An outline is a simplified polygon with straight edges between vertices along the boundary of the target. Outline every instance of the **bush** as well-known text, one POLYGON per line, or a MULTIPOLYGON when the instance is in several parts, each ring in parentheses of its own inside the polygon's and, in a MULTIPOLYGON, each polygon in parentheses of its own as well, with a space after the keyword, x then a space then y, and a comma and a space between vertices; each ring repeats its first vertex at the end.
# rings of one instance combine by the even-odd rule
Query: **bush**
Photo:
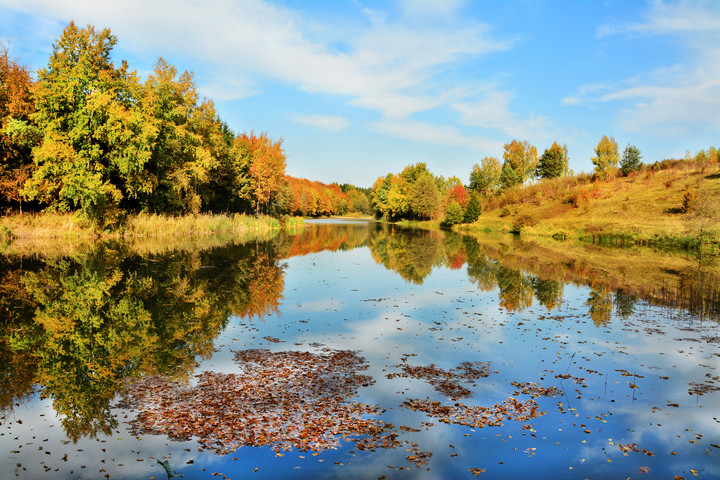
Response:
POLYGON ((517 234, 521 234, 523 229, 527 227, 531 227, 537 225, 538 222, 537 219, 527 214, 522 214, 514 219, 513 226, 511 232, 517 234))
POLYGON ((457 202, 453 201, 447 205, 445 212, 445 216, 441 225, 449 227, 462 222, 464 217, 464 213, 462 208, 457 202))
POLYGON ((684 191, 682 204, 679 210, 683 213, 688 213, 697 209, 698 204, 698 200, 697 193, 693 190, 688 188, 684 191))

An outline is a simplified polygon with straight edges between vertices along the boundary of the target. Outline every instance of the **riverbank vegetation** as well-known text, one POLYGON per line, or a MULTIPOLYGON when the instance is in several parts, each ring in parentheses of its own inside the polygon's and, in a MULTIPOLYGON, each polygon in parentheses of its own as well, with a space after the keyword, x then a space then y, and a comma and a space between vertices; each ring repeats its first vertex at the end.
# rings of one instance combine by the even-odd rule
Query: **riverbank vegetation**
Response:
POLYGON ((571 238, 607 244, 636 244, 688 249, 700 248, 720 252, 720 177, 717 148, 712 147, 681 159, 667 159, 644 166, 640 149, 628 144, 621 156, 614 138, 605 136, 599 142, 593 162, 596 168, 592 174, 573 174, 568 167, 568 149, 555 142, 538 158, 537 149, 528 143, 515 140, 504 146, 503 163, 493 157, 486 157, 470 172, 468 185, 464 185, 456 176, 450 179, 434 176, 423 163, 409 166, 401 172, 378 178, 370 195, 376 217, 426 228, 441 226, 458 228, 471 232, 499 232, 564 239, 571 238))
MULTIPOLYGON (((59 222, 62 232, 77 230, 75 224, 91 223, 97 231, 132 231, 137 224, 153 219, 150 229, 162 233, 166 223, 184 223, 165 219, 186 215, 201 224, 187 227, 184 232, 228 227, 208 227, 205 218, 219 224, 239 219, 246 225, 250 223, 237 214, 296 215, 328 215, 370 211, 366 192, 351 185, 325 184, 292 177, 285 174, 286 158, 281 142, 264 133, 247 132, 235 133, 218 114, 211 99, 200 98, 191 72, 181 72, 161 58, 144 81, 124 61, 117 65, 110 59, 116 39, 108 29, 80 28, 71 22, 53 45, 48 65, 37 72, 36 80, 28 69, 10 57, 8 50, 0 53, 0 211, 7 215, 42 212, 60 215, 51 221, 48 216, 11 222, 28 225, 37 222, 59 222), (74 213, 79 219, 69 220, 65 213, 74 213)), ((15 228, 15 236, 24 230, 15 228)))

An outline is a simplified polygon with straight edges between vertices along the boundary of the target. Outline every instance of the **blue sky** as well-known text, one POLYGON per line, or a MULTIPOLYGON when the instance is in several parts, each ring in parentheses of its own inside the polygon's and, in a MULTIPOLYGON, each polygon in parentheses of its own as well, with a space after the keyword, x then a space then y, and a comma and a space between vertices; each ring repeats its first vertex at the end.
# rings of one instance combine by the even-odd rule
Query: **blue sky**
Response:
POLYGON ((399 1, 131 0, 0 0, 0 43, 34 71, 46 65, 52 46, 70 19, 82 26, 109 27, 119 39, 113 54, 116 62, 124 59, 144 78, 160 55, 180 70, 193 70, 200 93, 214 100, 221 117, 236 131, 266 131, 274 138, 283 137, 289 175, 370 187, 378 176, 400 171, 408 163, 425 162, 434 173, 468 180, 469 170, 485 156, 501 157, 504 145, 513 139, 528 140, 541 152, 555 141, 568 144, 572 170, 591 172, 593 149, 603 135, 614 135, 621 149, 630 142, 640 148, 646 163, 720 145, 720 1, 659 2, 619 1, 521 1, 403 0, 399 1))

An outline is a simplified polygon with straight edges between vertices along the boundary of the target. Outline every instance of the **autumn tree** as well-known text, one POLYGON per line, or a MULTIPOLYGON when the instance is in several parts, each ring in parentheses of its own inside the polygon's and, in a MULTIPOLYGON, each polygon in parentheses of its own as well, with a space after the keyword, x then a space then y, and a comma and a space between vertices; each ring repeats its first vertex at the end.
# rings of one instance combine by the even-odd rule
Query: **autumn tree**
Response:
POLYGON ((192 73, 186 71, 181 74, 163 59, 159 58, 152 72, 143 85, 141 95, 141 106, 147 117, 147 128, 151 130, 152 142, 151 154, 141 180, 142 190, 140 208, 154 212, 173 213, 198 213, 202 207, 201 189, 220 167, 220 150, 227 148, 228 136, 216 114, 211 100, 204 100, 200 103, 192 73))
POLYGON ((600 179, 606 179, 610 177, 618 163, 619 159, 618 147, 617 143, 613 137, 603 136, 595 149, 596 157, 591 158, 592 163, 595 165, 595 172, 600 179))
POLYGON ((718 163, 718 151, 715 147, 711 146, 708 150, 708 161, 710 164, 714 164, 718 163))
MULTIPOLYGON (((420 162, 406 166, 398 175, 394 175, 391 180, 391 187, 388 193, 388 204, 390 216, 394 218, 408 218, 416 215, 425 218, 429 212, 424 208, 422 213, 414 212, 411 204, 414 191, 414 187, 420 178, 427 177, 432 178, 437 185, 438 179, 429 172, 425 163, 420 162)), ((437 187, 440 192, 444 191, 441 187, 437 187)))
POLYGON ((500 178, 502 171, 502 166, 496 157, 484 157, 481 161, 480 165, 474 165, 469 177, 469 188, 475 192, 488 197, 495 193, 500 187, 500 178))
POLYGON ((117 69, 109 57, 117 39, 106 29, 97 32, 92 25, 80 30, 72 21, 55 44, 47 67, 40 70, 35 90, 35 102, 37 110, 33 117, 43 135, 40 145, 34 149, 34 158, 38 168, 26 183, 23 191, 27 198, 39 201, 54 210, 67 211, 78 208, 86 216, 101 226, 112 221, 121 199, 137 194, 144 186, 138 179, 143 177, 144 169, 151 152, 149 139, 151 128, 134 100, 134 94, 138 84, 135 72, 129 72, 125 62, 117 69))
POLYGON ((30 176, 34 170, 34 164, 32 160, 31 150, 40 140, 40 132, 30 120, 31 116, 35 109, 31 94, 33 83, 27 68, 10 59, 8 51, 3 49, 0 53, 0 205, 13 206, 18 206, 22 214, 22 198, 21 191, 25 182, 30 176))
POLYGON ((408 176, 392 175, 390 182, 390 188, 387 199, 390 218, 401 218, 409 216, 410 210, 410 201, 409 197, 410 189, 413 184, 408 176))
POLYGON ((369 200, 367 196, 363 191, 353 187, 346 190, 345 191, 348 197, 348 208, 350 212, 355 212, 360 213, 367 214, 371 213, 371 209, 369 200))
POLYGON ((538 163, 537 149, 526 141, 521 142, 514 139, 511 143, 504 145, 504 151, 503 155, 504 163, 503 167, 509 167, 515 172, 515 178, 519 179, 518 184, 522 185, 528 180, 532 179, 538 163))
POLYGON ((462 184, 452 186, 447 192, 445 202, 447 204, 453 201, 457 202, 464 210, 470 200, 470 195, 462 184))
POLYGON ((435 218, 438 214, 441 207, 441 195, 432 176, 428 173, 424 173, 417 180, 412 187, 410 195, 410 206, 414 215, 421 219, 426 220, 435 218))
POLYGON ((261 207, 266 206, 277 192, 285 173, 286 158, 282 146, 282 139, 274 141, 264 132, 259 135, 250 132, 250 134, 243 133, 237 139, 242 164, 247 165, 247 172, 250 178, 250 191, 252 195, 252 201, 256 215, 260 213, 261 207))
POLYGON ((558 145, 555 141, 552 146, 544 151, 539 160, 535 173, 536 176, 542 178, 560 178, 566 171, 566 166, 564 162, 564 155, 563 148, 558 145))

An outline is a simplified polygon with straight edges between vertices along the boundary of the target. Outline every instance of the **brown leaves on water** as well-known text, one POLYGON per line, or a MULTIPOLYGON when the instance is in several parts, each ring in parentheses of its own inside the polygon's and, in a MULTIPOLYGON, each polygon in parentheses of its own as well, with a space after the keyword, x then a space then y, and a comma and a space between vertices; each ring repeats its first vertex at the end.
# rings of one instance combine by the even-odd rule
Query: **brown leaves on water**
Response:
POLYGON ((534 382, 519 382, 515 381, 510 384, 518 389, 512 394, 515 396, 522 394, 528 395, 532 398, 536 398, 540 396, 548 396, 553 397, 562 393, 559 389, 553 386, 549 387, 543 387, 534 382))
MULTIPOLYGON (((643 453, 648 456, 655 456, 654 452, 639 447, 637 443, 629 443, 627 444, 616 444, 621 451, 622 451, 626 456, 628 452, 639 452, 643 453)), ((613 444, 612 442, 609 443, 613 444)))
POLYGON ((364 358, 351 351, 327 350, 321 353, 289 351, 275 353, 259 349, 236 352, 235 359, 242 368, 243 374, 227 374, 204 372, 197 376, 197 385, 189 387, 157 377, 146 378, 127 387, 121 406, 140 410, 132 425, 133 434, 164 434, 173 439, 186 440, 195 437, 204 448, 223 454, 244 446, 268 446, 277 451, 295 448, 301 450, 323 450, 339 447, 341 438, 354 439, 360 437, 358 448, 397 447, 396 433, 385 434, 394 427, 381 421, 363 417, 380 413, 379 407, 350 401, 360 387, 373 383, 372 378, 358 373, 367 368, 364 358))
POLYGON ((555 387, 542 387, 532 382, 525 383, 513 382, 514 387, 521 389, 514 394, 523 393, 532 397, 523 402, 511 396, 502 402, 489 406, 473 406, 457 403, 450 405, 444 405, 440 402, 428 400, 410 399, 403 402, 402 406, 409 409, 423 412, 430 416, 438 418, 440 422, 479 428, 490 426, 499 426, 506 420, 525 422, 545 414, 539 408, 538 403, 533 399, 539 396, 555 396, 561 392, 555 387))
POLYGON ((720 387, 717 386, 710 383, 702 383, 691 382, 689 384, 688 395, 703 395, 706 393, 720 391, 720 387))
POLYGON ((412 454, 406 457, 406 461, 414 465, 419 468, 427 465, 431 456, 432 456, 432 452, 422 451, 417 447, 413 447, 408 450, 412 452, 412 454))
POLYGON ((467 398, 472 396, 472 392, 460 384, 461 380, 473 384, 473 381, 490 375, 489 363, 479 362, 463 362, 456 369, 446 370, 438 367, 433 364, 426 366, 413 366, 408 364, 396 365, 395 368, 400 368, 403 373, 392 373, 385 376, 389 379, 399 377, 421 379, 426 380, 429 384, 433 385, 438 392, 453 400, 457 400, 460 398, 467 398))

